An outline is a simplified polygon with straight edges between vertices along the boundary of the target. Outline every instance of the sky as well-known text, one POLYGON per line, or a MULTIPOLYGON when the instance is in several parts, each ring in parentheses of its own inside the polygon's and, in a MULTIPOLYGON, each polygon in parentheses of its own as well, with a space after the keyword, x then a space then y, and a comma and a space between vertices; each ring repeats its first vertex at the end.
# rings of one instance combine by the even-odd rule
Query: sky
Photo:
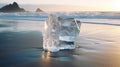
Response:
POLYGON ((0 0, 0 4, 6 4, 14 2, 14 1, 20 4, 20 7, 21 5, 24 9, 25 8, 29 10, 32 10, 38 8, 38 7, 41 8, 46 11, 120 11, 120 0, 0 0))

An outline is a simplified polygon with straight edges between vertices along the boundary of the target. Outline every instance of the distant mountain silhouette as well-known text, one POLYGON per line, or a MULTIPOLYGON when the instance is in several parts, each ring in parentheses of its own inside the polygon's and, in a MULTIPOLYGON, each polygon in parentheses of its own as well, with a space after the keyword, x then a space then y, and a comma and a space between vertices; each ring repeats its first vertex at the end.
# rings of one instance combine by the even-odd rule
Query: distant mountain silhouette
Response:
POLYGON ((0 8, 0 12, 25 12, 25 10, 24 9, 19 7, 19 5, 15 2, 12 3, 14 4, 10 4, 3 6, 4 7, 0 8))
POLYGON ((45 12, 39 8, 38 9, 37 7, 36 12, 45 12))

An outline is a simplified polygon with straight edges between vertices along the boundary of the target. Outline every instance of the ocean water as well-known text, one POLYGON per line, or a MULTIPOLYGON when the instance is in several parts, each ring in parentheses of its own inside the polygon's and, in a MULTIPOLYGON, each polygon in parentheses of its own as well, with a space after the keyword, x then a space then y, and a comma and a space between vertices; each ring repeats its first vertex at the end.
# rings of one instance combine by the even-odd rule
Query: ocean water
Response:
POLYGON ((56 14, 63 17, 73 17, 76 19, 81 21, 82 23, 79 37, 77 39, 75 45, 77 45, 79 47, 74 50, 68 50, 56 52, 55 53, 47 52, 42 49, 43 39, 42 33, 44 28, 44 21, 45 23, 47 18, 49 14, 50 13, 39 13, 29 12, 26 12, 22 13, 0 13, 0 67, 68 67, 66 66, 71 67, 120 67, 120 13, 102 12, 82 12, 62 13, 59 12, 54 14, 56 14))

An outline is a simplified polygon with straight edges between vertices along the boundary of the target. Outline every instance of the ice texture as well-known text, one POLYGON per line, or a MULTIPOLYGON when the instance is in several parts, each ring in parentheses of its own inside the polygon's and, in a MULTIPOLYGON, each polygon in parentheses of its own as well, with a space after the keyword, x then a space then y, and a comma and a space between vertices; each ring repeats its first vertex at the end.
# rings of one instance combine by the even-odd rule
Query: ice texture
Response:
POLYGON ((69 49, 75 49, 75 47, 74 43, 76 39, 77 36, 79 35, 81 22, 79 21, 77 21, 73 18, 62 18, 62 17, 51 14, 50 14, 47 21, 45 23, 45 29, 43 35, 43 46, 44 50, 47 50, 52 52, 56 52, 60 50, 69 49))

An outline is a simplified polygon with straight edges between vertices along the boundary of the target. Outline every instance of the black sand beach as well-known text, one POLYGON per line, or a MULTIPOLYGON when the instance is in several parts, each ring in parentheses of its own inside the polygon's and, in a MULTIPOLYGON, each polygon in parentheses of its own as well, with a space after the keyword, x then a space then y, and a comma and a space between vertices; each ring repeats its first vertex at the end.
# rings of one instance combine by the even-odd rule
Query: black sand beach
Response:
POLYGON ((42 49, 43 35, 42 37, 43 25, 43 21, 40 22, 36 21, 19 21, 13 20, 15 21, 9 20, 1 20, 0 23, 0 67, 120 67, 120 26, 101 25, 93 24, 86 24, 82 23, 80 36, 78 38, 76 42, 76 45, 80 46, 74 50, 69 51, 71 50, 62 51, 54 53, 46 52, 42 49))

